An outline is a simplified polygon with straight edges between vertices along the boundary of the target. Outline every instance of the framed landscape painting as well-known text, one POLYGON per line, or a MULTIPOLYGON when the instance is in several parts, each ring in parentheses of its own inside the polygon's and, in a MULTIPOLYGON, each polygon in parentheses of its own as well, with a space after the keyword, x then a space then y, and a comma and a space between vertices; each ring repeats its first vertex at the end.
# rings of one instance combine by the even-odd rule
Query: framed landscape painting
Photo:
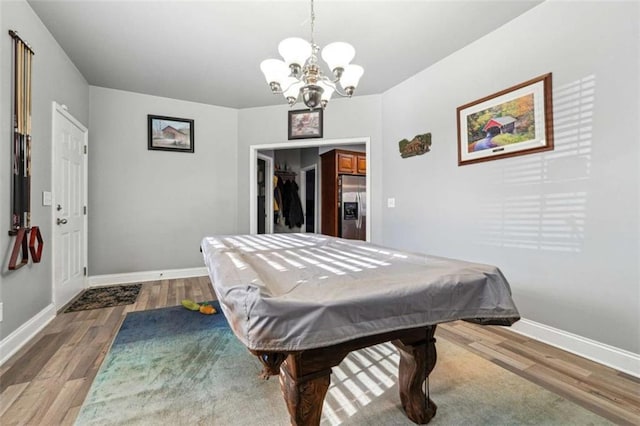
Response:
POLYGON ((553 150, 553 124, 551 78, 551 73, 549 73, 464 105, 457 108, 458 152, 458 166, 543 151, 553 150))
POLYGON ((310 110, 306 109, 304 110, 296 110, 288 112, 288 140, 311 138, 323 138, 323 109, 310 110))
POLYGON ((148 149, 151 150, 186 152, 194 153, 194 120, 162 116, 148 115, 148 149))

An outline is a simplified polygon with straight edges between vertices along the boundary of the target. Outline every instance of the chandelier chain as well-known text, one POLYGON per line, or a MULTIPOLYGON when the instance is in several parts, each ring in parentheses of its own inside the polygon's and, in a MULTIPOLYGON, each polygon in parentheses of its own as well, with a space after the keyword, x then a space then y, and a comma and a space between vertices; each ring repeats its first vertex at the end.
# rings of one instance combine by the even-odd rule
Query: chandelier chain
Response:
POLYGON ((311 44, 312 46, 315 44, 314 37, 314 29, 315 19, 314 4, 313 0, 311 0, 310 5, 311 3, 311 44))

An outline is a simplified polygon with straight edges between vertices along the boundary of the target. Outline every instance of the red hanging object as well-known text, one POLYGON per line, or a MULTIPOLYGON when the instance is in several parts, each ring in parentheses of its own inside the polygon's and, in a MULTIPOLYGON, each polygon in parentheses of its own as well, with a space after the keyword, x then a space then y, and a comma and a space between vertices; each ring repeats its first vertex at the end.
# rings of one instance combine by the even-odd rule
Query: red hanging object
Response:
POLYGON ((38 226, 32 226, 30 233, 31 233, 29 241, 29 248, 31 255, 32 261, 35 263, 40 263, 41 259, 44 243, 38 226))
POLYGON ((16 233, 16 238, 13 249, 11 255, 8 268, 10 270, 15 270, 20 268, 28 263, 29 255, 28 243, 27 236, 28 238, 28 233, 26 228, 19 228, 16 233), (18 255, 21 253, 20 263, 18 263, 18 255))

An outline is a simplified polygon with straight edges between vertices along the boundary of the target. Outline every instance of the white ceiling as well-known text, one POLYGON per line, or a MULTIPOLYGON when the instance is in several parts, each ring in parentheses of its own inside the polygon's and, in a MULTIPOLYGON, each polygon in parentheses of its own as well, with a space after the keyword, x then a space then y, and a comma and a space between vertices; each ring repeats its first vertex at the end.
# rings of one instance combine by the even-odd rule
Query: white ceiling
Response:
MULTIPOLYGON (((292 35, 310 39, 310 4, 308 0, 282 1, 157 1, 27 0, 31 6, 87 80, 92 85, 235 108, 285 104, 281 95, 272 95, 259 68, 260 62, 268 57, 278 57, 277 45, 283 39, 292 35)), ((315 0, 315 40, 321 47, 333 41, 347 41, 357 49, 354 62, 366 68, 355 96, 381 93, 539 4, 542 0, 392 1, 353 1, 315 0)))

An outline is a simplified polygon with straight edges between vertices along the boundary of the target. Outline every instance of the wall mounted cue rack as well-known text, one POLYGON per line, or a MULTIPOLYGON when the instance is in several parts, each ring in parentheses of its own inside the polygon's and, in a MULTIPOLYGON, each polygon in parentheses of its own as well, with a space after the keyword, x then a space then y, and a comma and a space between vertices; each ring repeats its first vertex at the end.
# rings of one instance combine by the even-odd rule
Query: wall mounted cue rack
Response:
POLYGON ((30 253, 33 263, 39 263, 42 255, 43 241, 40 230, 38 226, 31 226, 31 146, 32 141, 31 134, 32 121, 31 110, 31 101, 32 97, 31 82, 34 51, 14 30, 8 30, 13 42, 12 54, 13 58, 13 132, 11 200, 11 226, 8 235, 16 237, 10 259, 8 269, 13 270, 20 268, 28 263, 30 253))

